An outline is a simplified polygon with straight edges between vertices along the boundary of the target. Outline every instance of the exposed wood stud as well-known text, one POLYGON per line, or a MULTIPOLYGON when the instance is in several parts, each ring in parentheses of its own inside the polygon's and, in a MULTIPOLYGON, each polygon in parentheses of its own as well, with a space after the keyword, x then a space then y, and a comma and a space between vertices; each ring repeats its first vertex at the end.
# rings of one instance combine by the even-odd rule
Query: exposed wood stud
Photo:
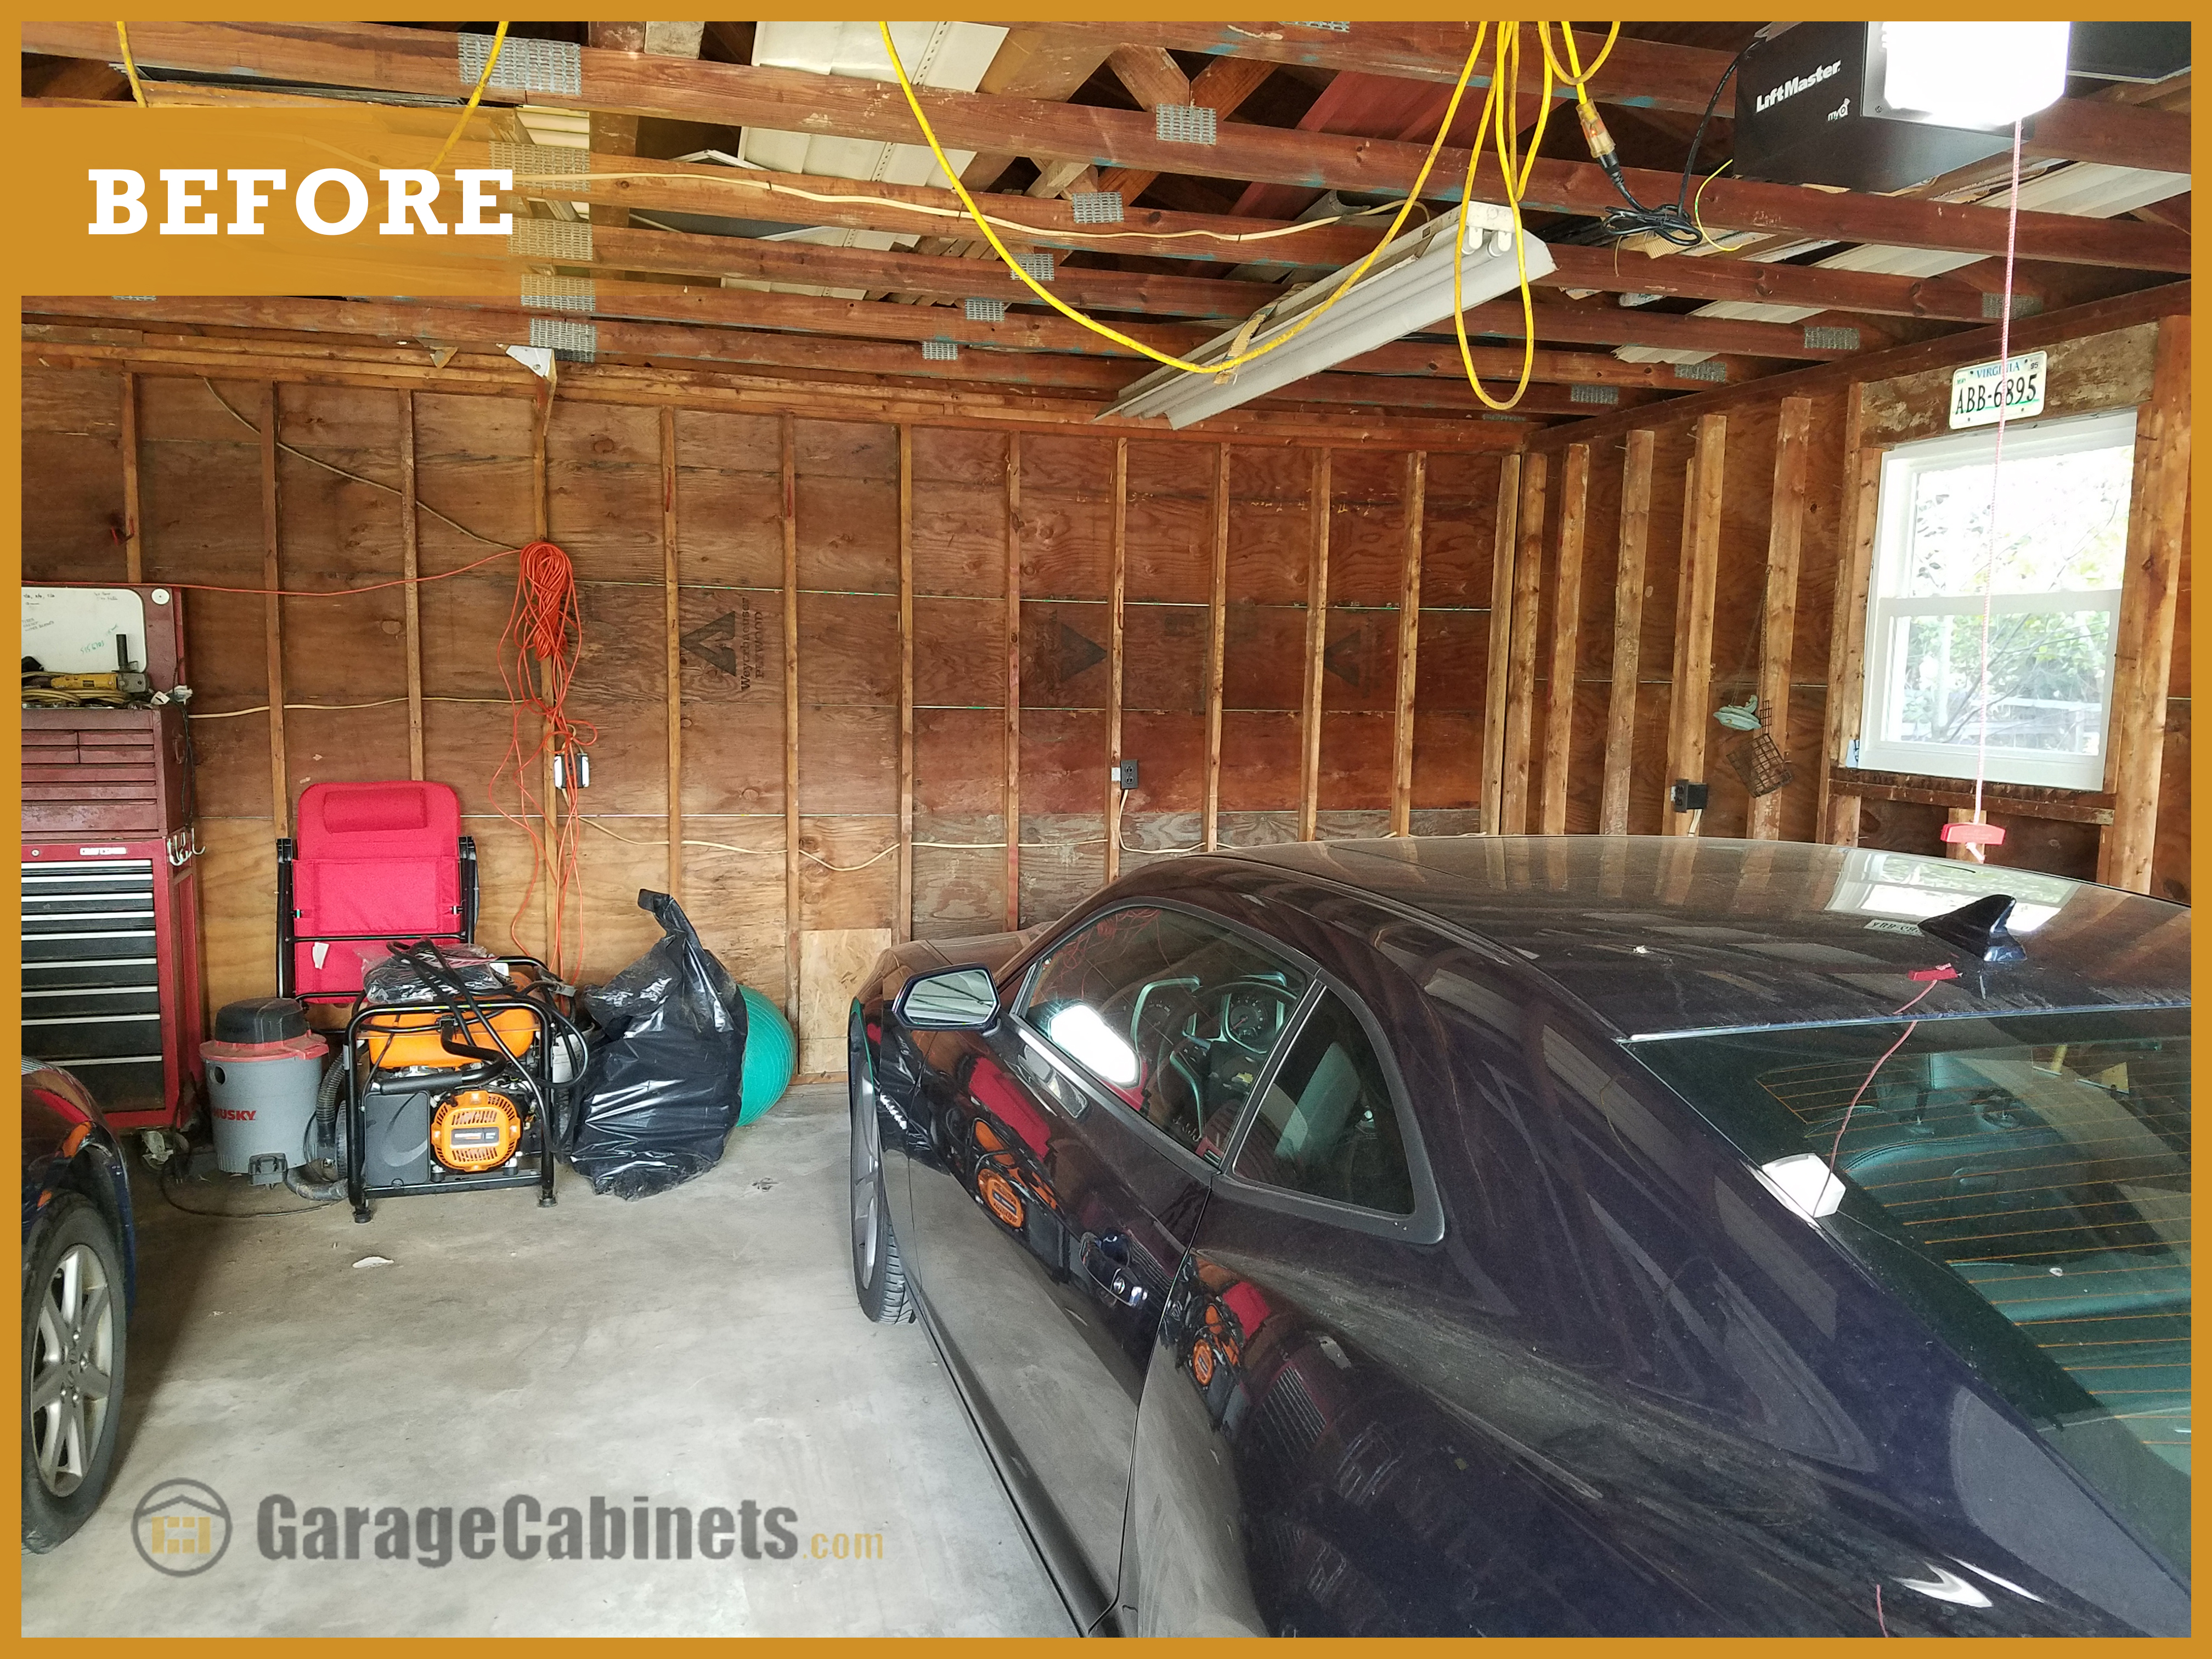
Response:
POLYGON ((1407 453, 1404 493, 1405 539, 1401 589, 1393 746, 1391 833, 1399 836, 1409 835, 1413 793, 1413 770, 1427 454, 1417 450, 1407 453))
MULTIPOLYGON (((1806 510, 1813 402, 1809 398, 1790 398, 1782 400, 1778 411, 1757 691, 1769 737, 1784 757, 1789 755, 1791 689, 1800 554, 1806 510)), ((1784 792, 1778 789, 1751 799, 1747 832, 1753 839, 1771 840, 1779 838, 1784 792)))
POLYGON ((411 391, 398 393, 399 432, 398 443, 401 477, 400 508, 404 623, 410 779, 419 781, 425 777, 424 717, 419 594, 419 523, 414 401, 411 391))
POLYGON ((1638 684, 1651 483, 1656 434, 1650 428, 1636 428, 1626 434, 1621 490, 1611 682, 1600 817, 1601 833, 1614 835, 1627 833, 1638 684))
POLYGON ((1856 796, 1834 793, 1831 775, 1833 768, 1848 764, 1860 724, 1866 621, 1876 531, 1881 450, 1860 443, 1863 427, 1861 387, 1853 384, 1848 395, 1842 462, 1844 484, 1829 651, 1822 774, 1819 784, 1816 823, 1820 841, 1856 846, 1859 834, 1860 801, 1856 796))
POLYGON ((1522 456, 1512 453, 1501 457, 1492 551, 1493 561, 1484 713, 1484 747, 1479 822, 1484 834, 1504 834, 1504 767, 1514 568, 1522 456))
POLYGON ((276 591, 281 587, 277 445, 277 388, 273 382, 263 386, 260 411, 261 485, 264 536, 263 579, 273 823, 279 838, 291 834, 285 729, 285 708, 281 599, 276 591))
POLYGON ((123 374, 119 441, 122 477, 126 582, 134 585, 143 582, 143 574, 137 421, 137 375, 126 370, 123 374))
POLYGON ((681 903, 683 896, 684 835, 682 785, 682 692, 680 594, 676 494, 678 451, 675 409, 665 406, 659 412, 660 470, 663 500, 662 533, 665 629, 665 673, 667 775, 665 781, 667 860, 666 869, 667 891, 681 903))
POLYGON ((795 503, 795 417, 787 412, 780 420, 784 727, 785 888, 787 1011, 796 1030, 799 1018, 799 933, 803 921, 800 875, 801 841, 799 780, 799 589, 795 503))
POLYGON ((1513 574, 1500 815, 1502 833, 1521 835, 1528 830, 1534 689, 1548 464, 1546 455, 1531 453, 1523 459, 1513 574))
POLYGON ((1590 454, 1588 445, 1574 444, 1566 448, 1561 477, 1558 562, 1553 583, 1553 623, 1543 749, 1545 770, 1538 830, 1544 835, 1560 835, 1566 831, 1583 582, 1582 570, 1590 454))
POLYGON ((898 763, 899 837, 893 931, 896 941, 911 939, 914 907, 914 853, 915 763, 914 574, 912 523, 912 429, 903 423, 899 426, 899 744, 898 763))
POLYGON ((1225 639, 1225 610, 1229 527, 1230 446, 1224 443, 1218 447, 1212 502, 1212 560, 1210 586, 1206 694, 1206 747, 1201 846, 1207 852, 1218 847, 1218 812, 1222 735, 1222 708, 1225 639))
POLYGON ((1309 496, 1310 545, 1306 654, 1301 719, 1301 762, 1299 801, 1299 839, 1309 842, 1316 838, 1326 650, 1328 641, 1328 568, 1332 489, 1330 450, 1324 446, 1313 453, 1309 496))
MULTIPOLYGON (((1124 436, 1115 441, 1109 586, 1108 706, 1108 753, 1110 764, 1117 768, 1122 761, 1126 581, 1127 530, 1127 440, 1124 436)), ((1123 793, 1109 778, 1106 798, 1105 880, 1112 882, 1120 873, 1123 793)))
POLYGON ((1006 669, 1005 714, 1006 921, 1009 931, 1021 927, 1020 877, 1021 805, 1020 775, 1021 651, 1021 457, 1020 434, 1008 434, 1006 461, 1005 634, 1006 669))
MULTIPOLYGON (((1679 778, 1704 782, 1712 673, 1712 636, 1719 559, 1727 416, 1712 413, 1698 418, 1686 480, 1670 720, 1668 782, 1679 778)), ((1668 810, 1662 816, 1663 833, 1690 834, 1697 816, 1668 810)))
POLYGON ((2152 396, 2138 414, 2125 568, 2116 638, 2106 787, 2116 797, 2113 823, 2100 841, 2100 881, 2139 892, 2150 890, 2169 705, 2169 679, 2191 484, 2190 319, 2182 315, 2167 318, 2160 325, 2152 396))

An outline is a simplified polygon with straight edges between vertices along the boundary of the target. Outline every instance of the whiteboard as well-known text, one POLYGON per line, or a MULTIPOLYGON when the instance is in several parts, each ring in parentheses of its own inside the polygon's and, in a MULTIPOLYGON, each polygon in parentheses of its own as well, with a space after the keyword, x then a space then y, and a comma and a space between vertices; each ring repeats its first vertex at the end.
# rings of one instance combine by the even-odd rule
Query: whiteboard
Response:
POLYGON ((27 586, 22 588, 22 655, 37 659, 47 672, 70 673, 110 672, 118 667, 115 638, 119 634, 128 637, 131 665, 143 671, 148 663, 146 621, 143 597, 131 588, 40 587, 27 586))

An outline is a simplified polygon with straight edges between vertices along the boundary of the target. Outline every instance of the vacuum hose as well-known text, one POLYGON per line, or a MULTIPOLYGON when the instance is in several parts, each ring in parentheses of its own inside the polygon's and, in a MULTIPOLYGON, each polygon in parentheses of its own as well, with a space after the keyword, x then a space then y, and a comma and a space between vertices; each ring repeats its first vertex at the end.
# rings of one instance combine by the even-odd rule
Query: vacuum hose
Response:
POLYGON ((315 1202, 332 1202, 346 1197, 343 1170, 343 1158, 339 1136, 339 1103, 346 1073, 346 1058, 342 1054, 325 1068, 319 1085, 313 1126, 313 1142, 306 1151, 312 1154, 309 1161, 327 1162, 342 1171, 334 1180, 319 1182, 305 1179, 298 1167, 288 1167, 283 1175, 284 1185, 295 1194, 315 1202))

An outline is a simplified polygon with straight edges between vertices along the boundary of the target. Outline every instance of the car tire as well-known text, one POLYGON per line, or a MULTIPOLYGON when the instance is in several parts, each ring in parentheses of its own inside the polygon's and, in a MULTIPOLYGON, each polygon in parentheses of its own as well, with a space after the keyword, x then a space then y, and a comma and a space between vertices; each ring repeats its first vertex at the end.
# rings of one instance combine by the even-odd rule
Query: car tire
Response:
POLYGON ((30 1241, 24 1280, 22 1359, 23 1443, 23 1547, 35 1554, 52 1550, 75 1533, 98 1508, 109 1482, 119 1437, 126 1345, 125 1279, 119 1246, 102 1213, 83 1196, 65 1191, 52 1198, 30 1241))
POLYGON ((849 1202, 854 1289, 861 1310, 875 1323, 897 1323, 912 1317, 904 1270, 882 1189, 882 1161, 872 1054, 860 1011, 854 1008, 848 1033, 848 1093, 850 1114, 849 1202))

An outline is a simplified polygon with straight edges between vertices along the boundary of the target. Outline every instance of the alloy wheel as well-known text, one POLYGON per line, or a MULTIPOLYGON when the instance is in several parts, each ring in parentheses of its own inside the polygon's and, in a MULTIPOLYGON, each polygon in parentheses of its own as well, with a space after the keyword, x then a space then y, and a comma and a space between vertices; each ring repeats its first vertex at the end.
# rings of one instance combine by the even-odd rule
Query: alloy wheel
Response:
POLYGON ((108 1412, 112 1408, 111 1380, 119 1310, 106 1271, 95 1251, 80 1243, 69 1249, 57 1262, 44 1289, 34 1329, 28 1402, 34 1460, 42 1486, 55 1497, 68 1497, 82 1485, 100 1444, 108 1412))

